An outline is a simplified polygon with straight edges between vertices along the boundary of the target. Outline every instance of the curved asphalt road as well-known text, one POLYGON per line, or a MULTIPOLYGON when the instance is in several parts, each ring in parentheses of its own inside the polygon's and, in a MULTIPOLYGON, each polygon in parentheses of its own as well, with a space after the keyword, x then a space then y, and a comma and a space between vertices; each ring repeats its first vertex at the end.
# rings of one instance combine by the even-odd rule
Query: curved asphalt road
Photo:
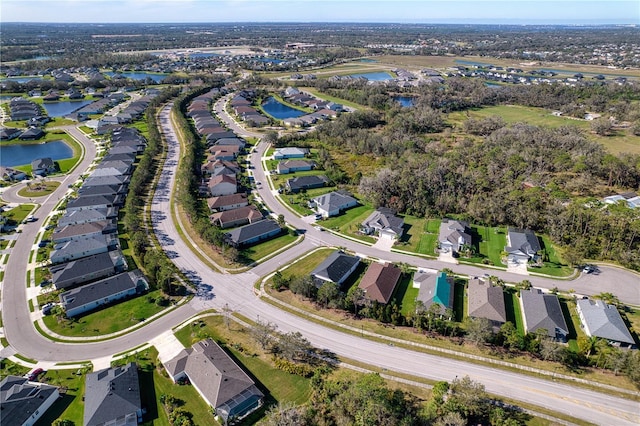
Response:
MULTIPOLYGON (((236 275, 224 275, 213 272, 190 251, 177 233, 172 220, 168 217, 170 188, 172 188, 179 154, 179 146, 169 119, 169 107, 162 110, 160 121, 169 146, 169 152, 151 208, 155 231, 166 250, 171 254, 176 265, 199 284, 199 293, 189 304, 182 306, 144 327, 124 336, 104 342, 77 344, 58 343, 47 340, 34 329, 25 302, 24 272, 27 265, 28 255, 39 228, 38 222, 26 225, 22 236, 16 243, 8 264, 3 287, 2 312, 6 336, 14 349, 23 355, 43 361, 59 362, 80 361, 99 358, 124 351, 149 341, 205 308, 229 308, 248 317, 273 322, 283 331, 301 331, 315 346, 331 350, 338 355, 380 366, 389 370, 404 372, 436 380, 450 380, 459 374, 466 374, 484 384, 489 392, 546 407, 600 424, 632 425, 640 423, 637 403, 596 392, 510 372, 394 347, 341 333, 287 313, 255 297, 253 293, 253 284, 259 276, 274 270, 280 265, 287 264, 316 245, 326 245, 323 241, 334 236, 310 232, 304 242, 245 273, 236 275)), ((88 165, 94 154, 89 143, 84 161, 61 187, 40 207, 39 216, 50 212, 68 183, 72 182, 88 165)), ((296 226, 295 218, 285 211, 288 220, 296 226)), ((345 240, 338 238, 336 244, 345 246, 345 240)), ((269 204, 275 211, 279 205, 269 204)), ((362 246, 358 244, 358 252, 362 252, 362 246)))

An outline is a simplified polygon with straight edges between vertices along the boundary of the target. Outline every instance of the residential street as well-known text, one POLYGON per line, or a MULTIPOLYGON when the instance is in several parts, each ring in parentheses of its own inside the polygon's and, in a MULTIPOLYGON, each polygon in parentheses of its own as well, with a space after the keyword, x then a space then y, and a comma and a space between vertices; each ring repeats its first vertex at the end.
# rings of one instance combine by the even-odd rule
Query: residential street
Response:
MULTIPOLYGON (((362 254, 431 267, 441 267, 438 263, 396 253, 377 252, 370 247, 340 238, 328 232, 317 231, 280 205, 265 184, 259 195, 275 213, 282 213, 293 226, 307 230, 304 242, 242 274, 220 274, 209 269, 184 243, 177 231, 170 214, 170 195, 180 154, 179 147, 169 116, 170 106, 162 110, 160 122, 169 146, 169 153, 150 209, 156 235, 177 266, 198 284, 198 294, 192 301, 128 335, 104 342, 71 344, 48 341, 34 329, 26 302, 24 278, 29 252, 41 225, 41 221, 26 225, 7 266, 3 289, 2 312, 6 337, 15 350, 24 356, 44 361, 82 361, 100 358, 122 352, 154 339, 203 309, 222 309, 226 307, 247 317, 277 324, 280 331, 301 331, 314 346, 327 349, 338 355, 387 369, 436 380, 451 380, 459 375, 468 375, 484 384, 488 392, 546 407, 598 424, 634 425, 640 423, 638 404, 633 401, 582 388, 507 371, 413 351, 353 336, 288 313, 256 297, 253 286, 257 279, 288 263, 314 247, 321 245, 343 246, 362 254)), ((95 154, 92 142, 80 139, 88 151, 82 164, 41 207, 36 216, 48 214, 66 188, 88 165, 95 154)), ((252 159, 257 181, 264 180, 258 158, 265 147, 260 145, 252 159)), ((565 282, 548 280, 528 277, 534 284, 547 287, 559 286, 565 282)), ((484 273, 475 268, 458 265, 454 269, 458 272, 484 273)), ((612 287, 621 300, 634 303, 622 296, 616 287, 612 287)), ((580 292, 575 281, 567 281, 568 285, 580 292)), ((489 272, 511 281, 505 273, 489 272)), ((597 292, 606 290, 600 284, 597 292)), ((609 271, 602 270, 601 278, 609 271)), ((4 349, 2 355, 13 350, 4 349)))

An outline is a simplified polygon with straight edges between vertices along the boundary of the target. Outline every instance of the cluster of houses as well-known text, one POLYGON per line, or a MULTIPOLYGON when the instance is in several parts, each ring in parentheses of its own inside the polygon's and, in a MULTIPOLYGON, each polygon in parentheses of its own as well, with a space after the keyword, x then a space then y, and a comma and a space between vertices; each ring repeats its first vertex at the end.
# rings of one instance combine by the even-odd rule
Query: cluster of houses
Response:
POLYGON ((95 101, 90 104, 86 105, 74 112, 75 119, 81 122, 90 119, 90 116, 103 114, 107 110, 121 103, 125 100, 126 96, 125 93, 117 92, 108 95, 95 101))
MULTIPOLYGON (((175 384, 187 381, 194 387, 211 409, 217 421, 222 424, 233 424, 241 420, 262 406, 264 401, 264 395, 258 388, 256 384, 220 346, 210 338, 196 343, 191 347, 183 350, 175 357, 163 363, 167 372, 175 384)), ((142 423, 144 414, 149 409, 142 404, 141 385, 137 363, 129 363, 122 366, 103 369, 86 375, 83 402, 84 407, 83 426, 121 425, 132 426, 142 423)), ((21 377, 8 375, 0 383, 0 406, 2 410, 3 425, 33 425, 59 400, 60 394, 58 387, 36 381, 36 378, 21 377)))
POLYGON ((299 117, 289 118, 282 120, 284 125, 290 127, 304 127, 312 125, 320 121, 336 118, 339 113, 344 111, 345 109, 342 105, 331 101, 326 101, 301 91, 294 87, 288 87, 283 93, 283 98, 295 105, 314 109, 313 113, 303 115, 299 117))
POLYGON ((249 125, 252 127, 260 127, 270 123, 270 119, 263 115, 255 108, 251 106, 253 102, 246 98, 251 95, 251 92, 244 91, 244 95, 240 94, 233 97, 230 102, 230 106, 236 115, 249 125))
POLYGON ((211 213, 210 220, 222 229, 230 229, 225 235, 226 242, 233 247, 242 248, 279 235, 282 231, 280 225, 273 220, 264 217, 263 213, 254 205, 250 205, 246 192, 242 190, 238 180, 241 168, 237 160, 238 156, 245 153, 246 141, 239 137, 234 133, 225 129, 211 114, 210 108, 213 98, 217 96, 218 92, 214 90, 193 99, 188 108, 187 115, 193 119, 197 132, 207 140, 207 158, 201 167, 202 180, 200 190, 201 194, 207 196, 207 203, 211 213))
MULTIPOLYGON (((151 101, 159 92, 157 89, 145 89, 145 95, 134 101, 128 103, 125 107, 120 109, 115 115, 105 116, 101 117, 97 122, 95 126, 95 130, 98 135, 106 134, 124 124, 130 123, 141 118, 148 107, 151 101)), ((107 104, 107 108, 116 104, 122 101, 121 96, 112 97, 115 95, 109 95, 107 104)), ((105 103, 104 99, 95 102, 105 103)))
MULTIPOLYGON (((566 342, 569 331, 558 297, 554 294, 543 292, 539 289, 520 290, 519 305, 513 308, 521 311, 526 333, 541 333, 558 342, 566 342)), ((590 337, 596 337, 606 340, 613 345, 621 347, 635 347, 635 343, 616 307, 599 300, 579 299, 576 304, 584 332, 590 337)), ((486 318, 496 332, 507 320, 505 293, 502 287, 493 285, 488 279, 472 277, 467 284, 467 309, 469 318, 486 318)), ((413 276, 412 287, 419 289, 416 301, 421 302, 421 307, 426 311, 431 310, 443 315, 454 308, 454 279, 442 271, 418 269, 413 276)), ((364 303, 377 302, 385 305, 390 302, 401 277, 401 270, 392 264, 372 262, 368 267, 358 285, 364 292, 364 303)), ((311 272, 311 276, 317 288, 326 282, 332 282, 341 287, 357 269, 361 261, 359 257, 336 250, 311 272)))
POLYGON ((83 182, 75 197, 67 201, 65 213, 59 218, 51 239, 53 249, 50 254, 50 268, 51 280, 56 289, 64 290, 59 296, 61 304, 68 317, 74 317, 114 301, 142 293, 150 288, 147 279, 139 270, 129 270, 126 260, 120 249, 117 228, 118 210, 124 203, 137 155, 141 154, 146 146, 146 140, 136 129, 122 127, 112 132, 110 149, 93 171, 83 182))
POLYGON ((33 140, 42 138, 45 134, 41 127, 49 121, 49 118, 44 115, 40 106, 28 99, 19 97, 14 97, 9 102, 9 113, 11 121, 27 121, 28 127, 24 129, 5 127, 0 127, 0 140, 11 140, 17 138, 24 140, 33 140))

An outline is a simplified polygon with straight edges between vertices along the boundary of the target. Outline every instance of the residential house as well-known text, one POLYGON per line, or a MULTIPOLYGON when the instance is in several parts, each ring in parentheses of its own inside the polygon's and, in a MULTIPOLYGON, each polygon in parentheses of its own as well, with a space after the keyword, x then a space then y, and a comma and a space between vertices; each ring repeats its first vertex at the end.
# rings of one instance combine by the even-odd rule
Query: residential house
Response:
POLYGON ((448 277, 445 272, 441 271, 435 274, 425 272, 414 274, 414 288, 418 282, 419 290, 417 300, 422 302, 425 309, 429 309, 434 304, 439 306, 438 312, 443 316, 447 309, 453 309, 454 293, 454 281, 452 277, 448 277))
POLYGON ((319 265, 310 273, 317 287, 319 287, 325 282, 333 282, 340 286, 347 280, 352 273, 356 270, 360 263, 360 257, 349 255, 341 251, 334 251, 319 265))
POLYGON ((633 209, 636 208, 640 208, 640 197, 634 192, 627 192, 625 193, 612 195, 604 198, 603 202, 607 204, 617 204, 620 202, 625 202, 629 208, 633 209))
POLYGON ((119 176, 90 176, 83 181, 82 188, 87 188, 91 186, 114 185, 119 185, 121 184, 128 185, 130 180, 130 176, 121 175, 119 176))
POLYGON ((250 205, 251 206, 240 207, 235 209, 223 211, 215 213, 210 216, 212 223, 223 229, 249 224, 262 220, 264 217, 257 207, 250 205))
POLYGON ((468 316, 472 318, 486 318, 495 329, 499 328, 503 324, 507 321, 503 289, 499 286, 493 286, 489 280, 484 280, 474 277, 469 280, 468 287, 468 316))
POLYGON ((33 160, 31 163, 32 170, 32 174, 35 175, 44 176, 55 172, 56 170, 55 164, 53 160, 48 157, 33 160))
POLYGON ((107 209, 111 207, 119 207, 123 205, 124 201, 124 197, 119 194, 110 194, 83 196, 81 193, 78 198, 69 200, 66 206, 67 212, 78 210, 93 209, 97 208, 102 209, 107 209))
POLYGON ((245 149, 246 145, 246 141, 241 138, 235 137, 233 138, 224 138, 218 139, 215 143, 216 145, 223 146, 237 146, 240 152, 241 152, 245 149))
POLYGON ((58 387, 38 382, 30 382, 27 378, 10 375, 7 375, 0 383, 0 407, 2 423, 3 426, 33 426, 58 399, 59 395, 58 387))
POLYGON ((231 131, 219 131, 217 132, 213 132, 207 135, 206 137, 207 145, 209 146, 214 144, 219 140, 225 138, 234 138, 238 136, 233 132, 231 131))
POLYGON ((112 219, 117 217, 117 209, 113 208, 107 209, 97 209, 75 210, 70 212, 66 212, 63 216, 58 219, 57 227, 61 228, 70 225, 101 221, 112 219))
POLYGON ((117 224, 116 220, 105 220, 103 221, 88 222, 82 224, 68 225, 56 228, 52 235, 52 241, 57 244, 72 240, 83 239, 104 234, 111 234, 117 232, 117 224))
POLYGON ((285 185, 288 192, 297 193, 301 191, 306 190, 317 188, 321 188, 330 183, 326 176, 322 175, 312 175, 308 176, 300 176, 287 180, 285 185))
POLYGON ((62 263, 92 255, 106 252, 118 248, 119 241, 117 235, 111 234, 107 235, 103 234, 93 237, 76 240, 71 240, 64 243, 55 245, 53 250, 50 254, 50 260, 52 264, 62 263))
POLYGON ((396 211, 392 209, 384 207, 380 207, 369 215, 361 224, 361 230, 368 235, 376 234, 381 238, 385 238, 393 240, 399 239, 403 234, 404 220, 396 215, 396 211))
POLYGON ((217 212, 235 209, 238 208, 243 207, 248 205, 247 195, 243 193, 234 193, 236 194, 225 195, 216 197, 208 198, 207 201, 209 208, 212 212, 217 212))
POLYGON ((3 180, 8 181, 20 181, 26 178, 26 173, 20 170, 14 169, 10 167, 0 167, 0 175, 3 180))
POLYGON ((23 132, 21 134, 18 138, 22 140, 34 140, 39 139, 45 136, 45 133, 41 128, 37 127, 33 127, 29 128, 23 132))
POLYGON ((78 194, 82 196, 110 195, 117 194, 126 196, 128 189, 127 185, 121 185, 111 185, 89 186, 85 187, 84 185, 78 189, 78 194))
POLYGON ((15 128, 1 127, 0 130, 0 140, 11 140, 17 138, 22 132, 22 130, 15 128))
POLYGON ((67 317, 74 317, 115 301, 145 292, 149 287, 148 281, 141 271, 137 269, 119 274, 63 292, 59 296, 60 301, 66 313, 67 317))
POLYGON ((443 219, 440 226, 438 240, 439 248, 442 253, 450 253, 455 254, 459 253, 463 246, 472 244, 472 238, 470 234, 469 226, 467 222, 448 219, 443 219))
POLYGON ((128 267, 124 256, 120 250, 116 250, 108 252, 102 253, 70 261, 70 262, 53 266, 49 268, 52 278, 52 282, 57 289, 65 289, 76 285, 103 278, 125 271, 128 267))
POLYGON ((84 401, 84 408, 83 425, 88 426, 104 426, 108 425, 129 426, 134 426, 141 422, 143 413, 141 401, 140 385, 137 364, 128 362, 125 366, 100 370, 86 375, 84 401))
POLYGON ((213 409, 220 423, 225 424, 231 424, 242 419, 263 405, 264 394, 257 387, 255 383, 233 360, 220 346, 211 339, 207 339, 196 343, 190 348, 185 349, 174 358, 164 363, 165 369, 175 383, 185 379, 196 389, 201 396, 213 409))
POLYGON ((212 197, 235 194, 237 191, 237 180, 235 176, 225 175, 220 175, 211 178, 208 183, 207 186, 212 197))
POLYGON ((300 160, 287 160, 283 161, 279 161, 276 167, 277 174, 285 174, 292 173, 300 171, 307 171, 312 170, 315 165, 314 161, 300 160))
POLYGON ((383 304, 387 304, 390 300, 393 293, 401 277, 401 270, 395 266, 387 263, 383 264, 377 263, 372 263, 368 268, 361 280, 359 286, 364 292, 365 299, 383 304))
POLYGON ((581 322, 581 326, 589 337, 596 337, 607 340, 612 346, 627 347, 635 347, 636 344, 621 316, 616 306, 608 304, 601 300, 585 299, 579 299, 576 304, 579 317, 581 322))
POLYGON ((539 289, 520 290, 520 303, 523 315, 524 328, 527 333, 534 333, 539 330, 545 330, 547 336, 557 341, 566 342, 568 334, 568 328, 564 318, 560 304, 557 296, 553 294, 545 294, 539 289))
POLYGON ((508 262, 516 264, 526 263, 530 260, 537 261, 539 258, 539 252, 541 251, 541 247, 537 237, 533 231, 528 229, 524 230, 515 228, 509 228, 507 236, 507 245, 504 249, 508 256, 508 262))
POLYGON ((335 191, 330 193, 313 198, 309 203, 310 208, 315 209, 315 211, 323 217, 326 218, 338 215, 343 211, 358 204, 358 201, 345 191, 335 191))
POLYGON ((293 158, 302 158, 306 157, 309 153, 309 149, 305 148, 291 147, 285 147, 283 148, 278 148, 274 151, 273 158, 277 160, 281 160, 293 158))
POLYGON ((235 229, 225 234, 225 238, 228 243, 234 247, 242 247, 251 245, 263 240, 271 238, 281 233, 282 229, 275 221, 268 219, 252 223, 235 229))

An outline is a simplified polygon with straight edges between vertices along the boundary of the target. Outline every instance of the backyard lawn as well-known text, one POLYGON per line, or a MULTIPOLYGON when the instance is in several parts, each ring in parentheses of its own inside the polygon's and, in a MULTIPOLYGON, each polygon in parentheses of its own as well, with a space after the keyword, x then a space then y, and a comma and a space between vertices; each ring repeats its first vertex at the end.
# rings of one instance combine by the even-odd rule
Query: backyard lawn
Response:
POLYGON ((360 226, 365 219, 373 212, 373 208, 370 205, 366 204, 350 208, 337 216, 325 219, 319 222, 320 225, 328 229, 342 233, 369 243, 373 243, 377 240, 370 236, 364 235, 359 233, 360 226))
POLYGON ((476 263, 482 263, 486 262, 498 266, 505 266, 502 262, 502 253, 506 244, 506 228, 502 227, 488 227, 477 225, 471 225, 472 237, 475 252, 473 257, 469 258, 463 258, 460 260, 476 263))
POLYGON ((155 300, 163 296, 160 290, 155 290, 148 293, 104 308, 87 314, 76 319, 64 320, 58 322, 55 315, 50 315, 43 318, 46 326, 56 333, 66 336, 99 336, 117 332, 139 324, 155 314, 167 308, 156 305, 155 300))
POLYGON ((555 248, 547 235, 538 235, 541 244, 541 246, 544 252, 543 258, 544 264, 542 267, 530 267, 529 271, 554 276, 570 276, 574 269, 564 263, 564 262, 558 254, 555 248))
POLYGON ((437 246, 437 241, 441 219, 436 219, 418 218, 418 217, 406 215, 404 219, 405 224, 403 237, 400 239, 400 243, 397 247, 399 249, 431 256, 435 256, 435 250, 437 246))

